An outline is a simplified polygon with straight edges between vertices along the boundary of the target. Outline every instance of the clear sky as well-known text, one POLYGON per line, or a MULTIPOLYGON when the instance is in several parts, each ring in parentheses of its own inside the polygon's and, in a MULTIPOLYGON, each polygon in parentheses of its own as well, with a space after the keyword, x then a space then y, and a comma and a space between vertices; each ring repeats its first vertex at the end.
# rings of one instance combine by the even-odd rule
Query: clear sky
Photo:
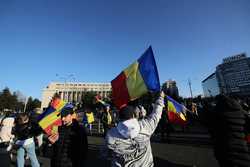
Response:
MULTIPOLYGON (((76 81, 89 82, 109 82, 125 68, 134 61, 151 45, 154 52, 161 83, 169 79, 176 80, 181 96, 190 96, 187 81, 191 79, 194 96, 202 93, 201 81, 213 72, 218 64, 222 62, 222 58, 245 52, 250 57, 250 0, 143 0, 83 0, 79 1, 61 0, 0 0, 0 6, 0 80, 0 88, 9 87, 12 91, 19 90, 25 95, 41 98, 42 89, 52 81, 63 81, 62 77, 73 74, 76 81)), ((72 77, 67 79, 72 82, 72 77)))

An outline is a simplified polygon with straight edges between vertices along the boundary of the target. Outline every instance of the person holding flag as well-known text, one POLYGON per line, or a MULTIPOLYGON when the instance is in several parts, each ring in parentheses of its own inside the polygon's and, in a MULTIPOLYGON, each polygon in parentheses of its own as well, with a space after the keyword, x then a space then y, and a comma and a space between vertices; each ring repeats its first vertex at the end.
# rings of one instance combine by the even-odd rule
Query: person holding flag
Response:
POLYGON ((84 127, 80 125, 77 121, 76 116, 73 105, 62 100, 58 94, 55 94, 48 107, 39 117, 39 124, 44 131, 48 135, 48 139, 52 145, 51 167, 80 167, 84 166, 84 162, 87 154, 88 144, 87 136, 84 127))
POLYGON ((109 150, 111 150, 112 158, 111 164, 112 167, 125 166, 131 166, 146 167, 153 166, 154 162, 153 161, 153 157, 151 148, 150 139, 157 126, 162 114, 162 112, 164 105, 164 97, 165 95, 162 91, 159 97, 153 106, 153 110, 149 116, 139 120, 135 117, 136 113, 137 107, 130 105, 123 107, 120 111, 119 115, 120 121, 117 126, 108 131, 106 138, 106 143, 109 150))
POLYGON ((149 92, 160 92, 160 85, 158 73, 154 57, 152 48, 150 46, 143 55, 136 61, 119 74, 111 83, 112 87, 112 95, 113 101, 116 106, 119 110, 119 118, 120 120, 117 126, 109 130, 106 136, 106 144, 107 148, 111 151, 111 167, 126 166, 148 167, 154 165, 152 152, 151 148, 150 139, 157 126, 162 114, 162 112, 164 105, 164 92, 161 92, 159 97, 153 106, 153 110, 149 116, 139 120, 136 117, 136 111, 139 108, 128 104, 133 101, 139 98, 145 94, 149 92))
POLYGON ((83 126, 79 125, 75 118, 75 113, 73 109, 74 108, 69 105, 69 106, 66 105, 61 111, 59 114, 61 116, 62 126, 58 126, 58 133, 53 133, 49 136, 49 140, 52 144, 52 152, 51 167, 83 167, 87 153, 88 148, 88 144, 87 135, 85 130, 83 126))

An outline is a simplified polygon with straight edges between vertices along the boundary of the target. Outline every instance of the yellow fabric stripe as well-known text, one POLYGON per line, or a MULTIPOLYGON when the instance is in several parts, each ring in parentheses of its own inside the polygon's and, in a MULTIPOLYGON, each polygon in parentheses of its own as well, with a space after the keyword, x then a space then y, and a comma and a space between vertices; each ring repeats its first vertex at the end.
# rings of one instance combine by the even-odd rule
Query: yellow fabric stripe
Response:
POLYGON ((125 74, 127 78, 126 81, 126 83, 128 90, 130 98, 130 100, 134 100, 140 97, 148 91, 143 79, 138 68, 139 65, 137 61, 136 62, 132 64, 127 68, 124 71, 125 74))
POLYGON ((61 101, 58 106, 57 108, 58 108, 57 110, 48 115, 39 122, 39 125, 44 129, 46 128, 58 119, 60 119, 60 116, 57 116, 60 112, 63 107, 65 106, 66 102, 62 101, 61 101))
POLYGON ((180 113, 180 118, 185 121, 186 121, 186 117, 185 116, 183 113, 180 113))
POLYGON ((62 100, 60 100, 59 104, 56 106, 57 110, 56 110, 45 117, 40 121, 39 120, 39 125, 44 129, 45 129, 54 122, 59 119, 61 119, 60 116, 57 116, 65 105, 67 103, 62 100))
POLYGON ((168 111, 175 112, 173 113, 179 114, 180 118, 185 121, 186 121, 186 118, 184 114, 180 112, 181 113, 177 113, 176 110, 176 109, 174 105, 171 101, 168 100, 168 111))
POLYGON ((62 99, 56 109, 56 111, 59 111, 65 106, 66 102, 65 103, 62 99))
POLYGON ((93 123, 94 121, 94 117, 93 112, 89 113, 86 113, 87 120, 89 124, 93 123))
POLYGON ((168 100, 168 111, 175 112, 176 114, 176 109, 174 105, 171 101, 168 100))
POLYGON ((54 122, 59 119, 60 119, 60 116, 56 116, 59 114, 59 111, 56 111, 54 112, 42 119, 39 123, 39 124, 44 130, 46 128, 54 122))

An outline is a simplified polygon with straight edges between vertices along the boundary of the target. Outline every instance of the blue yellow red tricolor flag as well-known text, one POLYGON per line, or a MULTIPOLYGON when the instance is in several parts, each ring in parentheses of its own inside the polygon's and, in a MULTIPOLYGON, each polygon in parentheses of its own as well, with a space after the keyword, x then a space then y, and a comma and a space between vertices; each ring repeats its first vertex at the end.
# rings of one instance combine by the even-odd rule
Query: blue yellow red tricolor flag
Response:
POLYGON ((95 98, 97 104, 98 102, 105 106, 109 105, 105 102, 106 101, 101 100, 101 96, 100 95, 96 95, 95 98))
POLYGON ((129 101, 132 101, 140 97, 148 92, 156 92, 160 91, 160 85, 158 72, 153 52, 151 45, 139 59, 138 59, 128 67, 119 74, 115 79, 111 81, 112 89, 112 93, 113 101, 116 106, 116 107, 121 108, 124 106, 126 106, 129 101))
POLYGON ((61 125, 61 118, 59 112, 64 108, 67 103, 62 100, 59 98, 53 98, 49 106, 39 117, 39 124, 44 131, 49 135, 51 135, 53 130, 53 127, 57 127, 61 125))
POLYGON ((167 102, 167 112, 168 118, 170 123, 173 123, 181 125, 185 125, 187 122, 186 116, 185 115, 186 107, 184 105, 180 104, 173 99, 169 96, 168 95, 165 102, 167 102))

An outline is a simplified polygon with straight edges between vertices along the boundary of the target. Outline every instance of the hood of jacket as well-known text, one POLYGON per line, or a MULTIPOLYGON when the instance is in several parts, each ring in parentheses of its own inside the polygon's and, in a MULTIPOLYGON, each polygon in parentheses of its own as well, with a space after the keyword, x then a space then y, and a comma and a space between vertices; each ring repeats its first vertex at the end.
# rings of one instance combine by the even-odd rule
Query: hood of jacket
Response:
POLYGON ((117 129, 120 134, 125 138, 129 138, 133 139, 133 138, 137 137, 138 133, 139 135, 140 130, 140 126, 138 120, 134 118, 135 119, 131 119, 118 123, 117 129))

